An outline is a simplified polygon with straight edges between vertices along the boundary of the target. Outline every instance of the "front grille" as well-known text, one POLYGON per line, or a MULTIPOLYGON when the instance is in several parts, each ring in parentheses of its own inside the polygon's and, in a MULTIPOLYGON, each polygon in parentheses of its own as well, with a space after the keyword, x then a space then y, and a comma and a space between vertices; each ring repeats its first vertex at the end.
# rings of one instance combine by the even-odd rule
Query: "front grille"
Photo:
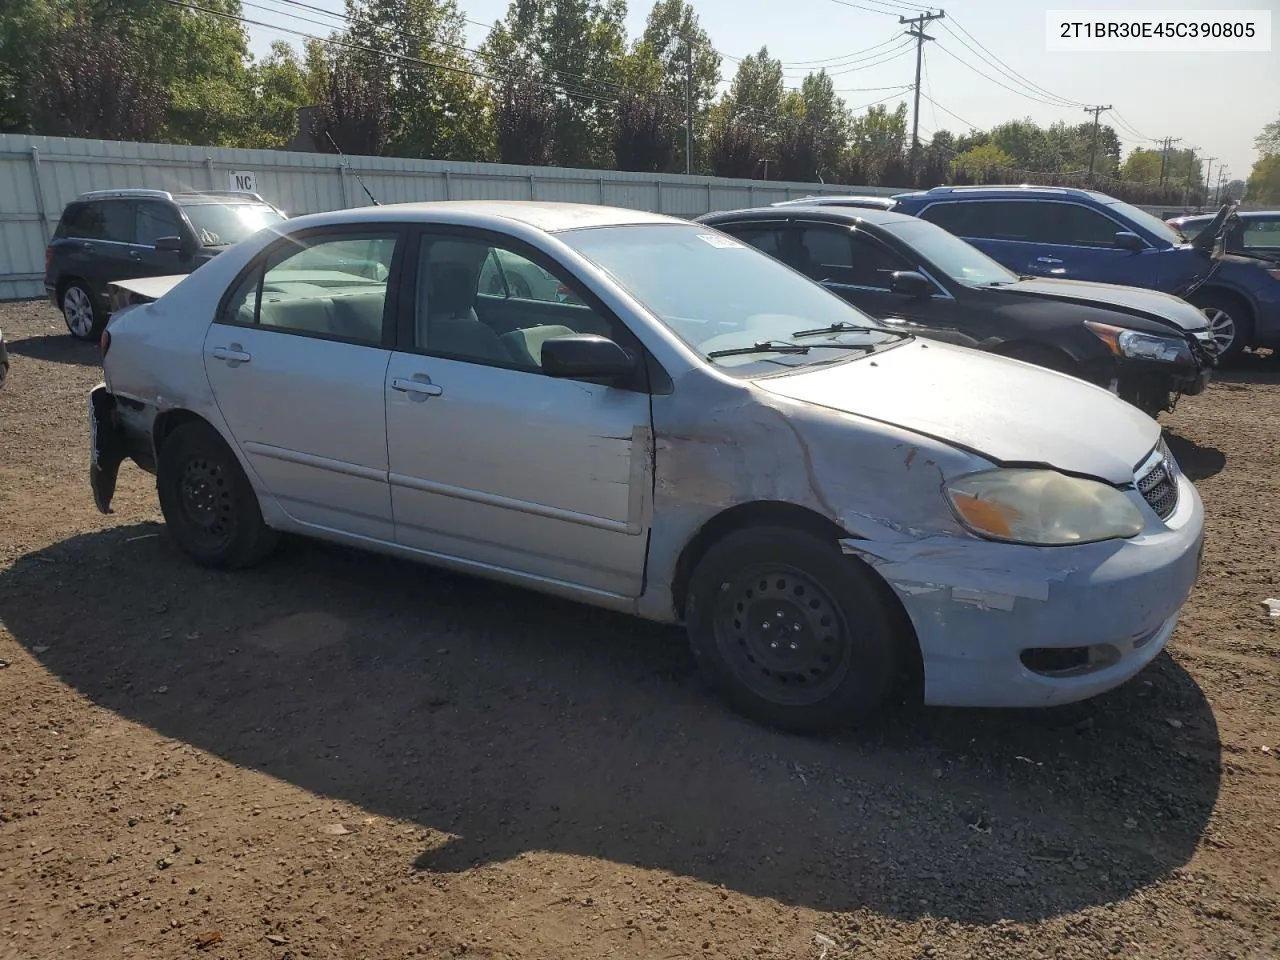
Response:
POLYGON ((1160 458, 1151 469, 1137 480, 1138 489, 1146 501, 1162 520, 1167 520, 1174 512, 1178 503, 1178 489, 1171 465, 1169 454, 1162 449, 1160 458))

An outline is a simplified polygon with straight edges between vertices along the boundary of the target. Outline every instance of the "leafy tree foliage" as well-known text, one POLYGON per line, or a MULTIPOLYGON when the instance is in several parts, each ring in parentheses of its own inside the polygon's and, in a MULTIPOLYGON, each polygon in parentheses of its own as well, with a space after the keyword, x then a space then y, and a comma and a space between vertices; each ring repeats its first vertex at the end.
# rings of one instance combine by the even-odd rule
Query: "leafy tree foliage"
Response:
POLYGON ((531 165, 550 165, 554 155, 555 131, 555 110, 548 93, 542 85, 527 80, 509 79, 502 84, 497 95, 495 109, 495 126, 498 157, 501 162, 531 165))

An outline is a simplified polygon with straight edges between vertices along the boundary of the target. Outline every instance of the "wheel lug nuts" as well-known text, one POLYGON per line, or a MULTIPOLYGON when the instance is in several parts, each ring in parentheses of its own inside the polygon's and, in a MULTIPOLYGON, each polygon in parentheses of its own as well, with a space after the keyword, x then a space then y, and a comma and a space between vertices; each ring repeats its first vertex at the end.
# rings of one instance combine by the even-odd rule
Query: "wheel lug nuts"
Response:
POLYGON ((789 649, 793 651, 798 649, 798 645, 795 641, 791 641, 789 645, 789 649))

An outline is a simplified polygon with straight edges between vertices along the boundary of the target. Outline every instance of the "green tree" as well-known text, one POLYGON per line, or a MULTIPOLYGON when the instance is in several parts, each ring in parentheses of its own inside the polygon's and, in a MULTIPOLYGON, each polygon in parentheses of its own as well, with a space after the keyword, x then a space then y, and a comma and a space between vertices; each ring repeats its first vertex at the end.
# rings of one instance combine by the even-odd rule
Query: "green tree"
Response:
POLYGON ((1029 119, 1007 122, 993 127, 989 133, 989 143, 1012 159, 1011 165, 1028 170, 1047 169, 1050 162, 1049 154, 1050 150, 1049 139, 1045 130, 1029 119))
POLYGON ((891 113, 886 105, 872 106, 863 115, 852 118, 850 129, 850 151, 854 161, 851 165, 860 170, 865 180, 872 184, 877 184, 891 171, 895 172, 901 166, 907 141, 907 105, 902 101, 891 113))
POLYGON ((1159 180, 1161 176, 1162 162, 1161 151, 1142 148, 1134 148, 1126 158, 1119 172, 1120 179, 1133 182, 1146 182, 1159 180))
POLYGON ((1270 153, 1262 156, 1254 165, 1247 182, 1245 195, 1250 203, 1264 205, 1280 204, 1280 153, 1270 153))
POLYGON ((1265 125, 1254 141, 1255 149, 1264 157, 1271 157, 1280 154, 1280 118, 1265 125))
POLYGON ((997 170, 1015 166, 1015 158, 992 143, 987 143, 970 149, 956 156, 953 161, 953 167, 970 175, 981 177, 997 170))
MULTIPOLYGON (((706 159, 705 141, 708 134, 709 108, 721 75, 722 58, 712 45, 709 35, 700 25, 699 19, 691 4, 685 0, 657 0, 648 14, 645 29, 635 48, 646 46, 658 63, 661 78, 660 88, 669 101, 679 106, 682 116, 687 106, 693 106, 693 169, 703 169, 706 159), (689 90, 690 65, 693 86, 689 90)), ((679 137, 680 170, 684 167, 684 136, 679 137)))
POLYGON ((802 83, 800 91, 804 121, 811 131, 815 156, 816 172, 826 178, 835 176, 843 154, 847 148, 850 137, 852 117, 845 103, 835 92, 833 81, 825 71, 807 74, 802 83))
POLYGON ((34 91, 34 82, 41 64, 41 52, 46 46, 58 23, 57 12, 51 0, 6 0, 0 7, 0 132, 22 132, 32 129, 31 102, 34 91))
POLYGON ((297 130, 299 108, 310 103, 307 72, 293 48, 283 41, 274 41, 268 56, 259 64, 252 65, 250 71, 254 100, 251 112, 255 128, 246 133, 244 146, 278 148, 287 143, 297 130))
POLYGON ((611 162, 616 110, 626 57, 624 0, 512 0, 504 19, 493 25, 480 54, 488 72, 500 78, 526 77, 544 85, 555 103, 555 161, 561 165, 607 167, 611 162))
POLYGON ((784 96, 783 73, 781 62, 770 57, 766 46, 761 48, 757 53, 742 60, 728 90, 723 99, 726 109, 726 119, 734 120, 747 116, 767 125, 777 120, 782 108, 784 96))
POLYGON ((352 57, 370 70, 386 70, 390 92, 387 151, 393 155, 471 160, 488 159, 494 152, 489 96, 479 82, 477 65, 465 54, 465 20, 453 0, 347 0, 348 29, 345 37, 352 43, 378 53, 355 52, 352 57))

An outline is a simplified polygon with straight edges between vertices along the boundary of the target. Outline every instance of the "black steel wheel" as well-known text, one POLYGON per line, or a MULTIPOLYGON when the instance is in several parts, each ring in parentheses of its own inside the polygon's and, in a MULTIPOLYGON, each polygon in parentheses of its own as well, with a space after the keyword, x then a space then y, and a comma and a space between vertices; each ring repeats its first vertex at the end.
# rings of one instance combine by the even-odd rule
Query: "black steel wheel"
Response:
POLYGON ((691 579, 686 619, 695 655, 708 678, 745 714, 773 726, 801 732, 820 732, 845 725, 880 709, 891 690, 899 645, 882 595, 870 579, 873 575, 854 559, 843 556, 835 542, 804 531, 773 526, 739 530, 709 548, 691 579))
POLYGON ((247 566, 265 557, 275 545, 275 533, 264 523, 255 493, 235 456, 212 427, 195 421, 182 425, 166 438, 159 452, 157 467, 157 489, 167 528, 180 548, 202 565, 225 569, 247 566))

